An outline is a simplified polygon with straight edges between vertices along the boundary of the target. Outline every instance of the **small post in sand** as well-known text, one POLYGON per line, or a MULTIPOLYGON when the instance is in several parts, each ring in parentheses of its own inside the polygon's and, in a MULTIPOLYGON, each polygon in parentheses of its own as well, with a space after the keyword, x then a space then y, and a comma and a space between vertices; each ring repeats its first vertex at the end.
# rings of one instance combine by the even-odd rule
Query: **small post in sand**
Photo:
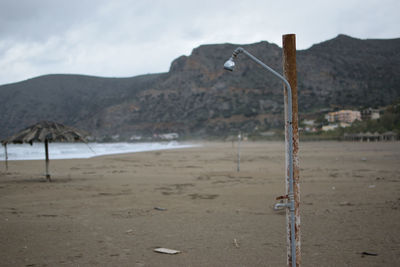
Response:
POLYGON ((237 161, 237 172, 241 171, 240 170, 240 149, 241 137, 241 133, 239 130, 238 139, 238 146, 237 161))
POLYGON ((48 144, 48 140, 46 139, 44 143, 45 143, 45 147, 46 163, 46 174, 45 174, 47 179, 51 182, 51 178, 49 172, 49 159, 48 144))
POLYGON ((5 152, 5 161, 6 171, 8 171, 8 156, 7 147, 7 143, 4 144, 5 152))

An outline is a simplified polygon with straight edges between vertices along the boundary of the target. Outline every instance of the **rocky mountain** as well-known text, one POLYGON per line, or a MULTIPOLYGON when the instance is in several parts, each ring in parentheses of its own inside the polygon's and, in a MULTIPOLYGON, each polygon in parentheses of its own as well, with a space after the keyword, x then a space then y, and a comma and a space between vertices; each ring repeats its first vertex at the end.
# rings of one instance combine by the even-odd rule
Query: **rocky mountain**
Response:
MULTIPOLYGON (((272 128, 283 127, 283 96, 282 83, 275 77, 261 68, 244 55, 239 55, 237 62, 237 69, 233 72, 224 71, 222 67, 238 44, 217 44, 215 45, 204 45, 194 49, 190 56, 182 56, 173 61, 168 73, 152 74, 127 78, 106 78, 77 75, 47 75, 12 84, 0 86, 0 138, 3 138, 29 125, 41 120, 51 120, 80 128, 92 133, 96 137, 116 135, 127 138, 133 135, 143 135, 148 136, 158 133, 175 132, 192 136, 227 135, 240 129, 245 132, 263 131, 272 128)), ((299 115, 334 106, 352 108, 387 105, 400 96, 400 39, 380 40, 362 40, 339 34, 335 39, 317 44, 306 50, 297 51, 299 115)), ((277 45, 265 42, 241 46, 279 72, 282 70, 282 50, 277 45)))

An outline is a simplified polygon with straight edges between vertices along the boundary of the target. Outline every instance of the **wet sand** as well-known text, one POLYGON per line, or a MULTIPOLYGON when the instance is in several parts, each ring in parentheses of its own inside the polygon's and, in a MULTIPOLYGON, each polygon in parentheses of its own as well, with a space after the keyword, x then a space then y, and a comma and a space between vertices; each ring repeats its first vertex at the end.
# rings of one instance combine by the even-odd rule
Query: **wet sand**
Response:
MULTIPOLYGON (((53 182, 46 182, 44 175, 44 161, 10 161, 8 173, 0 163, 0 266, 286 266, 286 239, 285 212, 272 210, 276 197, 284 194, 284 144, 280 142, 243 142, 241 146, 241 172, 236 171, 236 149, 230 142, 204 143, 202 147, 97 157, 91 159, 51 160, 50 166, 53 182), (175 255, 160 254, 153 251, 158 246, 182 251, 175 255)), ((400 143, 305 142, 300 144, 302 266, 400 266, 400 143), (363 255, 363 251, 377 256, 363 255)))

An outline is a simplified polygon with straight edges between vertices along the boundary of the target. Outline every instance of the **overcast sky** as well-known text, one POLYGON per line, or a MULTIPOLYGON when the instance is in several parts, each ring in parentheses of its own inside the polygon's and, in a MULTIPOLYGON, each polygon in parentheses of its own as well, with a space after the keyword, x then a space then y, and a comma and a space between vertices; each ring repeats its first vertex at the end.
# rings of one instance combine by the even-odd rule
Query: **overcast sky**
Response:
POLYGON ((189 55, 193 48, 203 44, 226 43, 247 44, 264 40, 281 46, 282 34, 296 33, 297 49, 305 49, 316 43, 331 39, 342 33, 358 38, 400 38, 400 0, 290 0, 280 1, 262 0, 258 1, 246 0, 197 0, 65 0, 0 0, 0 84, 11 83, 46 74, 61 73, 70 73, 114 77, 123 77, 168 71, 171 61, 181 55, 189 55))

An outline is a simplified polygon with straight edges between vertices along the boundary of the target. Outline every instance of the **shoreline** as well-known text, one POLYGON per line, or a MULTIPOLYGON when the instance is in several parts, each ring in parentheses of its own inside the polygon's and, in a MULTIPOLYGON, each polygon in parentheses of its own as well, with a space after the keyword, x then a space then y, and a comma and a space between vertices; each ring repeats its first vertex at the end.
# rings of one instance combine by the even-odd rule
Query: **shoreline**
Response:
MULTIPOLYGON (((105 143, 92 143, 88 144, 80 143, 51 143, 49 147, 50 160, 71 159, 87 159, 101 156, 143 152, 152 151, 186 148, 197 145, 186 142, 182 142, 170 141, 172 142, 130 143, 125 142, 105 143), (109 150, 110 152, 105 151, 105 149, 109 150)), ((45 160, 43 144, 39 143, 34 143, 34 147, 28 144, 16 144, 8 145, 8 161, 39 160, 45 160), (29 156, 25 156, 25 150, 29 156)), ((0 153, 0 162, 5 160, 5 153, 3 149, 0 153)))

